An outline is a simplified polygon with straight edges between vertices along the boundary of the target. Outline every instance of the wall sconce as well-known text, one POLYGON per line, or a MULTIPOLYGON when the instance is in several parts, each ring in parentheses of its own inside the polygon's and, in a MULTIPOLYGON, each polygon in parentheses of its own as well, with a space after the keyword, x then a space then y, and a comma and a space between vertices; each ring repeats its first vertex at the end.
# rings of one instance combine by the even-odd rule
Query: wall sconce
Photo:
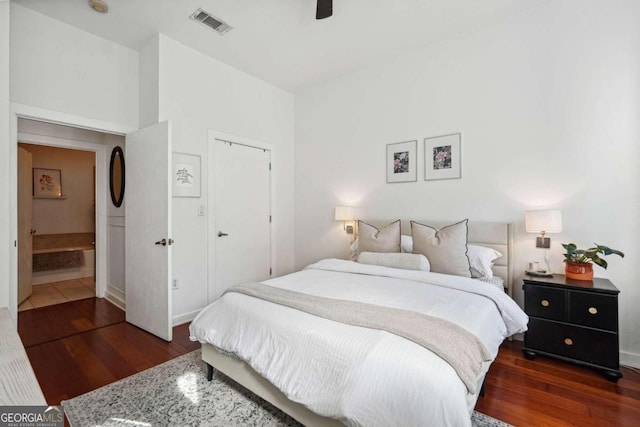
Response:
POLYGON ((343 221, 343 227, 347 234, 354 234, 354 229, 355 215, 354 208, 352 207, 339 206, 335 208, 335 221, 343 221), (351 222, 351 224, 347 225, 347 222, 351 222))
POLYGON ((562 231, 562 218, 561 211, 557 210, 534 210, 532 211, 526 211, 525 224, 526 231, 530 233, 539 233, 542 235, 536 238, 536 248, 550 248, 550 238, 544 236, 547 233, 558 233, 562 231))

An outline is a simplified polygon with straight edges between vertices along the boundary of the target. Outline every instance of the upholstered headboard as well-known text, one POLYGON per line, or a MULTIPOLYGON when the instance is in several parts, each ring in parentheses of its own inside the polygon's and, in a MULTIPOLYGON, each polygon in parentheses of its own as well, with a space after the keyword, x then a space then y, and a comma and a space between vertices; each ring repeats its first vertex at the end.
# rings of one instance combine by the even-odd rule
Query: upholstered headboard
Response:
MULTIPOLYGON (((494 262, 493 270, 494 275, 501 277, 507 287, 509 295, 513 296, 512 287, 512 258, 513 236, 512 226, 510 223, 494 222, 468 221, 468 243, 476 245, 490 247, 504 254, 494 262)), ((414 219, 413 221, 434 227, 439 229, 446 226, 461 221, 435 221, 414 219)), ((411 235, 410 220, 401 220, 401 233, 405 235, 411 235)), ((364 219, 364 221, 377 227, 382 227, 396 220, 375 220, 373 221, 364 219)))

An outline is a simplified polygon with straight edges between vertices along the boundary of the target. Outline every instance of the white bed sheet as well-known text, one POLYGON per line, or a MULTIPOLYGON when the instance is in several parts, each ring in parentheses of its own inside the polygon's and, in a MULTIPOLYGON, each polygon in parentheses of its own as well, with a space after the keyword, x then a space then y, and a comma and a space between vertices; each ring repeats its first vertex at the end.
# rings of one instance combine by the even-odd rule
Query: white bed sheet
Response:
MULTIPOLYGON (((348 425, 385 426, 439 425, 470 426, 470 413, 478 396, 468 394, 464 385, 450 365, 428 350, 410 341, 387 332, 346 325, 238 293, 228 293, 199 313, 190 326, 191 339, 209 343, 240 358, 277 387, 290 399, 321 415, 338 419, 348 425)), ((493 286, 470 279, 427 272, 402 270, 360 264, 342 260, 324 260, 303 271, 264 282, 268 285, 330 298, 346 299, 411 310, 446 318, 478 336, 494 358, 504 337, 526 330, 527 316, 508 296, 493 286)))

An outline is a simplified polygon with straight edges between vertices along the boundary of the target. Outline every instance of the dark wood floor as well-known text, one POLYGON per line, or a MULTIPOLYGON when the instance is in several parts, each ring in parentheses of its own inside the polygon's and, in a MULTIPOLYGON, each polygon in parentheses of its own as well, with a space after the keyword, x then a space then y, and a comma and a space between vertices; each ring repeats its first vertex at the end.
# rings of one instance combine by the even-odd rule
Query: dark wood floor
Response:
POLYGON ((188 324, 173 328, 173 341, 168 343, 126 322, 122 311, 103 299, 96 298, 29 310, 18 314, 18 331, 48 404, 58 404, 63 400, 77 396, 200 348, 199 343, 189 341, 188 324))
MULTIPOLYGON (((174 342, 168 343, 126 323, 122 312, 103 300, 92 299, 67 303, 37 314, 37 309, 19 313, 19 331, 24 343, 29 343, 25 347, 48 403, 55 404, 118 380, 199 348, 199 344, 189 341, 187 324, 175 327, 173 331, 174 342), (40 323, 39 315, 46 323, 40 323), (58 338, 54 330, 60 330, 58 338), (42 326, 47 332, 39 331, 42 326), (95 309, 91 310, 92 301, 95 309)), ((624 377, 616 384, 607 381, 597 372, 571 364, 540 357, 533 361, 526 360, 520 352, 521 343, 505 342, 489 373, 485 397, 479 399, 476 410, 517 426, 640 426, 640 374, 623 368, 624 377)))

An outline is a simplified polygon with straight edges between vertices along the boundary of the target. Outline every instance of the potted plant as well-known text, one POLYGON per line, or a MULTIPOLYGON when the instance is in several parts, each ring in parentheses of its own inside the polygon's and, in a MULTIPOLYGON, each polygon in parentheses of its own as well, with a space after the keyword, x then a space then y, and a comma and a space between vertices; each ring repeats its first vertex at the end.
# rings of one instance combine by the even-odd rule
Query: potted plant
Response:
POLYGON ((565 269, 566 277, 578 280, 592 280, 593 276, 593 262, 606 270, 608 265, 606 261, 599 256, 599 254, 605 255, 615 254, 624 257, 624 253, 618 250, 612 249, 606 246, 595 244, 597 246, 584 250, 579 248, 573 243, 561 244, 566 251, 564 255, 565 269))

